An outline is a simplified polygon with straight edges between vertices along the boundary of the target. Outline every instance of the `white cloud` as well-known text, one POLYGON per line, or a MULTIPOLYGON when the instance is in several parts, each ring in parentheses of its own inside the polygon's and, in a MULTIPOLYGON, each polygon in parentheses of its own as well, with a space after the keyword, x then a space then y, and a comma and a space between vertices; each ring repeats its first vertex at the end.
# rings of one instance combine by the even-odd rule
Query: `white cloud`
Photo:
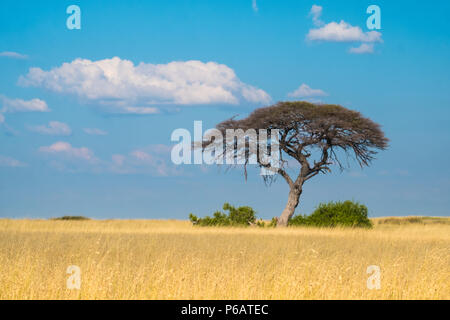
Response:
POLYGON ((272 99, 265 91, 241 82, 232 69, 225 65, 214 62, 188 61, 176 61, 165 64, 155 64, 141 63, 135 66, 132 61, 115 58, 95 61, 84 59, 78 59, 47 71, 37 68, 30 68, 28 74, 19 78, 19 85, 43 87, 56 92, 73 94, 90 102, 98 102, 109 107, 108 111, 123 113, 155 113, 156 109, 145 109, 145 105, 166 104, 184 105, 201 104, 238 104, 242 102, 267 103, 272 99))
POLYGON ((170 151, 172 150, 172 146, 158 144, 156 145, 152 145, 145 148, 138 149, 131 151, 128 155, 114 154, 111 158, 111 165, 109 169, 112 173, 127 174, 135 174, 137 173, 148 174, 156 176, 174 176, 182 174, 181 169, 177 167, 171 162, 170 155, 170 151))
POLYGON ((342 20, 341 19, 340 23, 332 22, 329 23, 320 28, 314 29, 310 29, 307 38, 310 40, 318 40, 338 42, 382 42, 381 33, 376 31, 363 32, 360 27, 351 25, 342 20))
POLYGON ((254 12, 258 12, 259 8, 258 10, 257 2, 256 0, 252 0, 252 8, 254 12))
POLYGON ((88 134, 91 135, 107 135, 107 132, 103 130, 96 128, 84 128, 83 131, 88 134))
POLYGON ((29 100, 17 99, 11 99, 5 96, 0 95, 0 102, 2 106, 1 112, 8 112, 12 113, 17 112, 49 112, 50 110, 48 107, 46 102, 37 98, 29 100))
POLYGON ((69 142, 60 141, 48 146, 39 147, 39 151, 47 156, 49 165, 54 168, 60 171, 76 173, 81 172, 100 172, 103 170, 102 166, 103 162, 95 156, 93 151, 86 147, 81 147, 77 148, 72 146, 69 142))
POLYGON ((320 18, 322 14, 322 6, 314 5, 313 5, 310 10, 309 15, 312 16, 312 19, 315 26, 320 26, 324 24, 324 22, 320 20, 320 18))
POLYGON ((320 89, 313 89, 307 85, 308 84, 302 83, 297 89, 292 92, 288 93, 288 97, 305 98, 316 97, 323 96, 327 96, 328 94, 322 90, 320 89))
POLYGON ((0 124, 4 123, 5 122, 5 118, 0 112, 0 124))
POLYGON ((0 52, 0 57, 5 57, 17 59, 26 59, 29 57, 26 55, 15 52, 7 51, 3 51, 5 52, 0 52))
POLYGON ((22 167, 26 166, 26 164, 18 160, 14 159, 10 157, 0 155, 0 166, 9 167, 22 167))
POLYGON ((353 47, 349 49, 350 53, 360 54, 367 53, 373 53, 374 46, 373 43, 378 42, 383 42, 381 33, 377 31, 372 31, 364 32, 360 27, 352 25, 342 20, 338 23, 333 21, 326 24, 319 18, 321 17, 323 8, 317 5, 313 5, 310 10, 309 14, 312 18, 314 24, 317 28, 310 29, 306 37, 310 41, 348 42, 363 42, 359 47, 353 47))
POLYGON ((180 175, 181 173, 180 169, 173 165, 170 159, 170 153, 172 146, 160 145, 154 145, 144 148, 134 150, 127 155, 115 154, 112 157, 110 171, 114 173, 127 174, 144 173, 159 176, 169 176, 180 175))
POLYGON ((123 174, 148 174, 154 176, 171 176, 181 174, 181 169, 175 166, 171 161, 170 155, 172 146, 163 145, 152 145, 145 148, 136 149, 125 155, 121 154, 113 154, 110 160, 103 160, 96 157, 93 151, 85 147, 76 148, 67 142, 60 141, 48 146, 39 147, 39 151, 51 157, 49 164, 53 167, 61 171, 78 172, 104 173, 123 174))
POLYGON ((31 126, 30 130, 43 134, 52 135, 70 135, 72 132, 69 126, 65 123, 60 122, 56 121, 50 121, 48 125, 44 125, 32 127, 31 126))
POLYGON ((85 147, 75 148, 69 143, 60 141, 48 146, 39 147, 39 151, 45 153, 56 155, 60 155, 64 156, 69 159, 83 160, 89 162, 97 162, 98 160, 94 155, 94 153, 89 149, 85 147))
POLYGON ((155 114, 159 113, 159 109, 154 107, 123 107, 120 112, 120 113, 129 114, 142 114, 140 115, 149 114, 155 114))
POLYGON ((349 52, 352 53, 356 54, 373 53, 374 51, 374 45, 372 44, 363 43, 358 47, 353 47, 349 49, 349 52))

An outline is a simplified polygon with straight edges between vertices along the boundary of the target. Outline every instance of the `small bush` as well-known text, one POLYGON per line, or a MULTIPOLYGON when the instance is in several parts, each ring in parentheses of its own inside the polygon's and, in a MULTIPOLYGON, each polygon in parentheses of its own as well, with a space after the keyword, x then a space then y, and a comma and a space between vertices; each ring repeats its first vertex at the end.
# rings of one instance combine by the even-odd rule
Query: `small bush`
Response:
POLYGON ((368 210, 366 206, 353 201, 345 201, 343 202, 337 202, 321 203, 310 216, 306 216, 298 215, 293 217, 288 224, 293 226, 300 225, 308 226, 329 227, 343 226, 346 227, 361 227, 372 228, 372 223, 368 218, 368 210))
POLYGON ((301 225, 307 225, 308 223, 308 217, 300 214, 299 215, 293 216, 289 222, 288 225, 294 225, 292 226, 301 225))
POLYGON ((276 227, 278 222, 278 218, 277 217, 273 217, 270 222, 267 226, 268 227, 276 228, 274 227, 276 227))
POLYGON ((61 216, 63 217, 52 218, 52 220, 90 220, 90 218, 82 216, 61 216))
POLYGON ((236 208, 228 203, 223 204, 223 211, 228 211, 228 215, 225 213, 217 211, 213 214, 213 217, 207 216, 203 218, 199 218, 190 212, 189 217, 191 222, 195 225, 200 226, 249 226, 251 225, 264 226, 264 222, 260 221, 256 222, 256 213, 251 207, 245 206, 240 207, 236 208))

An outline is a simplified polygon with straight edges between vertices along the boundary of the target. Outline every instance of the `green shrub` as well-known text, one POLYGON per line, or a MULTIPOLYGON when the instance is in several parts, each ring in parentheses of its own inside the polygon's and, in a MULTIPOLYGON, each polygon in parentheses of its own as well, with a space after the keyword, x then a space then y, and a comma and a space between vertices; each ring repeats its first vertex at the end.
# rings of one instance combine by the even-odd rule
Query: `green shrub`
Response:
POLYGON ((257 221, 256 224, 257 227, 262 227, 262 228, 266 227, 266 226, 265 222, 261 219, 257 221))
POLYGON ((291 218, 288 224, 289 225, 295 226, 300 225, 307 225, 308 223, 308 217, 300 214, 298 215, 296 215, 291 218))
POLYGON ((337 202, 321 203, 310 216, 297 215, 290 220, 289 225, 303 225, 307 226, 330 227, 342 226, 347 227, 361 227, 372 228, 372 223, 368 218, 368 210, 366 206, 353 201, 345 201, 343 202, 337 202))
POLYGON ((199 218, 191 213, 189 214, 189 218, 191 222, 195 225, 200 226, 245 226, 256 225, 261 227, 264 226, 264 222, 259 220, 256 224, 256 213, 251 207, 245 206, 240 207, 236 208, 228 203, 223 204, 223 211, 228 211, 228 215, 225 213, 217 211, 213 214, 213 217, 207 216, 203 218, 199 218))
POLYGON ((276 227, 278 222, 278 218, 277 217, 274 217, 270 220, 272 221, 268 224, 268 228, 269 227, 275 228, 276 227))
POLYGON ((90 218, 82 216, 61 216, 63 217, 52 218, 52 220, 90 220, 90 218))

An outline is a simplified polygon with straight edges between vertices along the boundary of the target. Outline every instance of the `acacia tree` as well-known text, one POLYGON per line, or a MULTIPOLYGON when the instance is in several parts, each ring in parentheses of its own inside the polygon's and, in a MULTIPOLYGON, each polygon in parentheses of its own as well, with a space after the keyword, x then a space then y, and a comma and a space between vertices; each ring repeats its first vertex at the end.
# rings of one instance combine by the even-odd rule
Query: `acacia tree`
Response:
MULTIPOLYGON (((359 112, 347 109, 341 106, 329 104, 318 105, 302 101, 295 102, 280 102, 272 106, 256 109, 246 118, 239 120, 232 118, 218 124, 216 128, 224 137, 228 129, 245 131, 255 129, 258 136, 260 128, 269 131, 278 129, 280 167, 275 168, 261 160, 260 147, 252 150, 247 144, 239 145, 235 142, 228 144, 224 144, 223 152, 230 148, 235 148, 234 156, 245 154, 244 170, 247 175, 246 167, 251 152, 256 152, 257 165, 275 171, 276 175, 263 176, 266 183, 270 183, 277 174, 283 177, 290 189, 287 204, 278 219, 277 226, 286 226, 297 208, 304 183, 319 173, 331 172, 330 166, 334 164, 342 170, 346 167, 342 162, 342 157, 353 158, 361 167, 368 166, 374 158, 377 151, 386 149, 389 141, 385 136, 379 125, 371 120, 362 116, 359 112), (285 159, 286 155, 298 162, 300 166, 297 176, 291 177, 286 170, 287 161, 285 159)), ((204 150, 213 143, 212 139, 201 143, 204 150)), ((262 143, 257 138, 257 144, 262 143)))

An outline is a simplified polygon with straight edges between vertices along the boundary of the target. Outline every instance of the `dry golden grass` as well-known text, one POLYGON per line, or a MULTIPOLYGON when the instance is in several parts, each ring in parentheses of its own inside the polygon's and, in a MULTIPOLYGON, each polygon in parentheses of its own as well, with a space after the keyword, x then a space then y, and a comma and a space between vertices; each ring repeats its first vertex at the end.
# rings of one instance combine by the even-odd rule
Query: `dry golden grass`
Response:
POLYGON ((17 220, 1 219, 0 224, 0 299, 450 299, 450 223, 392 223, 375 219, 375 228, 371 230, 295 228, 282 229, 238 228, 206 228, 192 227, 188 221, 126 220, 49 221, 45 220, 17 220), (367 278, 366 269, 369 265, 378 265, 381 269, 381 290, 368 290, 366 284, 367 278), (82 282, 80 290, 67 290, 66 285, 68 265, 80 266, 82 282))

